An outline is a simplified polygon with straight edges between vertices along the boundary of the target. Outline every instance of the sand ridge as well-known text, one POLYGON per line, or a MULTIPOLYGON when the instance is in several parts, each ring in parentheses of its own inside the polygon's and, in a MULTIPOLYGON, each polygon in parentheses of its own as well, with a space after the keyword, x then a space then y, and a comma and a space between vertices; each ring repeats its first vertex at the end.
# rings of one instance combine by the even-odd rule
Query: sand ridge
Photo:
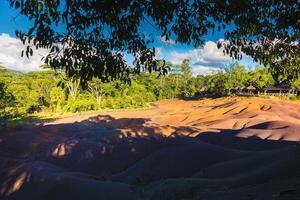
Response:
POLYGON ((12 129, 0 135, 0 197, 7 199, 20 199, 25 197, 30 199, 191 199, 291 199, 300 195, 300 162, 299 158, 300 122, 300 104, 276 99, 225 97, 224 98, 195 100, 166 100, 155 103, 150 109, 144 110, 112 112, 73 116, 38 125, 28 125, 18 129, 12 129))

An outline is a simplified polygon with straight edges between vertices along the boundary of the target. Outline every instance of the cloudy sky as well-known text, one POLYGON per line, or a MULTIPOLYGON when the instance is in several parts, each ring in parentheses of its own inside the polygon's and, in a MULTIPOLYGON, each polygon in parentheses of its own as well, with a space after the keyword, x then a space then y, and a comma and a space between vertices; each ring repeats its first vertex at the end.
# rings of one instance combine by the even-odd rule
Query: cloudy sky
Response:
MULTIPOLYGON (((201 74, 209 74, 217 72, 221 70, 233 61, 229 56, 223 54, 222 49, 218 49, 216 44, 218 40, 222 39, 223 33, 210 34, 205 37, 206 42, 204 46, 196 49, 188 45, 177 44, 172 38, 168 40, 160 35, 153 27, 142 24, 142 30, 143 32, 154 35, 155 40, 154 44, 158 58, 165 59, 175 64, 180 64, 184 58, 190 59, 192 70, 194 75, 201 74)), ((35 71, 41 69, 40 67, 43 63, 41 58, 46 55, 48 51, 45 49, 39 49, 38 51, 34 51, 34 56, 29 59, 25 57, 21 57, 21 51, 25 48, 22 44, 15 36, 15 29, 24 30, 31 24, 25 18, 17 14, 15 10, 10 9, 7 1, 0 0, 0 65, 4 66, 8 68, 23 72, 35 71)), ((251 58, 245 56, 240 62, 249 68, 253 68, 256 64, 252 62, 251 58)), ((131 55, 126 55, 127 60, 130 64, 133 59, 131 55)))

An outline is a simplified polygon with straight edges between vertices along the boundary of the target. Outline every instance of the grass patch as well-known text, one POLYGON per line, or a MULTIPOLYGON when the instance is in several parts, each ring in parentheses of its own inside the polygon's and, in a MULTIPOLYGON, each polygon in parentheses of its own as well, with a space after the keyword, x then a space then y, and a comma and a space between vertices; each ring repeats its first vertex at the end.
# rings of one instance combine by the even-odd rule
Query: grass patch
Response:
POLYGON ((27 114, 26 116, 13 118, 0 118, 0 130, 6 128, 17 128, 27 124, 37 124, 45 122, 48 122, 52 120, 81 115, 96 114, 98 114, 110 112, 131 111, 137 111, 146 110, 152 107, 148 104, 147 103, 147 107, 138 108, 112 109, 105 109, 89 111, 83 111, 74 113, 70 112, 65 112, 61 113, 57 112, 42 112, 31 114, 27 114))

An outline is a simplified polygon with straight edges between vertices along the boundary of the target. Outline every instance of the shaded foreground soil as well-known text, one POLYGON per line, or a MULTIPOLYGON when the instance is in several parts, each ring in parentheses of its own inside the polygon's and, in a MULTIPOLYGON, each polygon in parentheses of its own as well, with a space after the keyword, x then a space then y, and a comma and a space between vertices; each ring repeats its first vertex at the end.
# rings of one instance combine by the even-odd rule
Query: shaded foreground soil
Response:
POLYGON ((300 146, 298 142, 300 138, 300 105, 292 102, 254 98, 222 98, 193 101, 174 100, 157 102, 150 110, 107 113, 98 115, 82 115, 56 120, 46 124, 25 126, 21 128, 8 130, 0 133, 0 198, 9 199, 124 199, 132 200, 137 199, 256 199, 300 199, 300 146))

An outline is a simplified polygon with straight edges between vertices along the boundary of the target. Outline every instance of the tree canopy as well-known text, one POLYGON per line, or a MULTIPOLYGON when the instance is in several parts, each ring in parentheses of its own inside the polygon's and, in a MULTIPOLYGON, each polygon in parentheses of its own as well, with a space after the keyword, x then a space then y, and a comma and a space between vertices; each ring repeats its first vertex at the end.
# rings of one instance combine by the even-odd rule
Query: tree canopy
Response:
MULTIPOLYGON (((179 98, 210 97, 215 97, 231 95, 233 90, 238 91, 251 85, 255 86, 258 90, 263 91, 265 87, 278 84, 273 79, 269 71, 265 68, 258 68, 252 71, 247 71, 246 67, 236 62, 229 65, 227 69, 216 74, 206 75, 191 76, 187 59, 165 76, 158 76, 158 72, 150 73, 143 72, 133 77, 130 84, 121 84, 120 80, 104 83, 98 78, 94 78, 88 81, 88 91, 78 84, 80 77, 76 80, 66 77, 64 73, 56 73, 52 70, 48 71, 32 72, 24 74, 0 68, 0 124, 2 119, 8 119, 21 117, 41 112, 51 114, 56 113, 93 111, 105 109, 142 108, 157 100, 179 98)), ((289 85, 296 91, 300 91, 300 79, 297 79, 289 85)))
POLYGON ((145 23, 155 27, 161 36, 167 39, 174 38, 178 43, 191 44, 198 47, 204 44, 206 35, 211 32, 225 31, 224 40, 219 41, 218 47, 224 47, 224 53, 241 60, 243 53, 251 56, 256 60, 270 67, 275 77, 288 71, 284 70, 291 65, 297 66, 293 74, 297 77, 299 73, 299 63, 297 59, 300 54, 299 42, 300 18, 300 2, 296 0, 267 1, 263 0, 229 0, 225 1, 215 0, 171 0, 167 1, 157 0, 123 0, 117 1, 105 0, 101 1, 95 0, 88 0, 84 1, 78 0, 9 0, 11 6, 19 10, 21 14, 33 22, 26 32, 17 31, 16 34, 27 46, 23 54, 29 57, 33 54, 33 48, 49 48, 50 52, 45 58, 45 62, 54 69, 64 69, 68 76, 80 76, 83 83, 96 77, 104 81, 119 79, 127 81, 131 72, 138 72, 142 70, 165 72, 164 65, 159 65, 155 57, 155 50, 153 46, 153 36, 149 35, 141 30, 141 24, 145 23), (132 54, 135 58, 134 68, 130 68, 124 58, 124 53, 132 54))

